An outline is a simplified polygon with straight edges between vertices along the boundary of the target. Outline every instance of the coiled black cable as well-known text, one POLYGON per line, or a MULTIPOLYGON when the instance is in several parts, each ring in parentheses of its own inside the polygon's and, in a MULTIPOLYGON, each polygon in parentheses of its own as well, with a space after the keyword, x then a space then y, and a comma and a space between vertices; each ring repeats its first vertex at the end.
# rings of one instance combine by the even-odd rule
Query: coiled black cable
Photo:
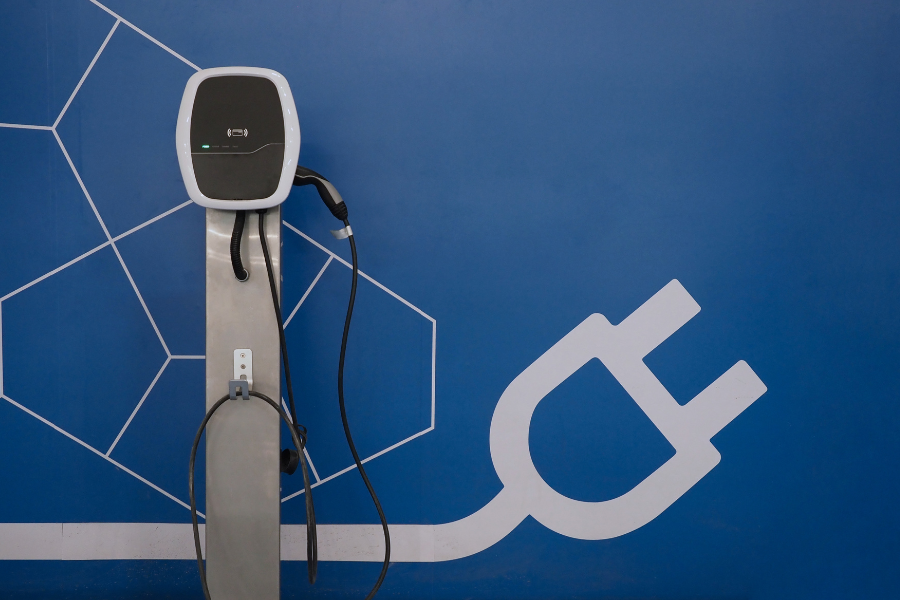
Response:
MULTIPOLYGON (((211 600, 204 567, 201 549, 194 485, 194 475, 196 455, 203 432, 214 413, 224 404, 229 401, 230 396, 226 394, 214 404, 206 414, 195 437, 191 451, 189 465, 189 494, 193 534, 198 567, 203 591, 206 600, 211 600)), ((297 431, 292 425, 287 415, 279 404, 264 394, 250 390, 249 395, 263 400, 278 412, 282 420, 288 425, 294 445, 301 457, 303 456, 303 445, 297 431)), ((306 476, 306 466, 305 461, 300 463, 306 476)))
POLYGON ((242 264, 240 249, 242 236, 246 217, 245 211, 241 210, 236 212, 234 225, 230 243, 230 256, 235 277, 241 282, 248 281, 249 274, 242 264))

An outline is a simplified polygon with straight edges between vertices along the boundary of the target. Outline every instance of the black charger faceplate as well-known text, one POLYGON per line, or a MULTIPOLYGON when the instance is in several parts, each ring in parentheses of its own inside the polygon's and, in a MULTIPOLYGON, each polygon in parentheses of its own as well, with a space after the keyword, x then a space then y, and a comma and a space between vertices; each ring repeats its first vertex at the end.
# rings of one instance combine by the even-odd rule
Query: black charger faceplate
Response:
POLYGON ((250 200, 270 197, 275 193, 279 185, 285 158, 285 123, 278 89, 272 81, 264 77, 241 75, 223 75, 207 78, 198 85, 194 101, 190 129, 190 150, 195 179, 199 189, 207 198, 225 200, 250 200))

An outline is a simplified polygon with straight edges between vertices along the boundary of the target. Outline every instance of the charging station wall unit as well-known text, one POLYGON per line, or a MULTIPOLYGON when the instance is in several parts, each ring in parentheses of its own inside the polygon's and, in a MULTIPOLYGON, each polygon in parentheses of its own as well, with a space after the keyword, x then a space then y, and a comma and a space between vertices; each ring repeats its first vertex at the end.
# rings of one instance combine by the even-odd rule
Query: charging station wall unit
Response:
POLYGON ((200 206, 226 210, 251 210, 273 207, 284 201, 292 187, 300 149, 300 128, 295 106, 288 82, 281 74, 269 69, 246 67, 225 67, 199 71, 188 80, 181 103, 176 131, 176 140, 180 169, 190 198, 200 206))

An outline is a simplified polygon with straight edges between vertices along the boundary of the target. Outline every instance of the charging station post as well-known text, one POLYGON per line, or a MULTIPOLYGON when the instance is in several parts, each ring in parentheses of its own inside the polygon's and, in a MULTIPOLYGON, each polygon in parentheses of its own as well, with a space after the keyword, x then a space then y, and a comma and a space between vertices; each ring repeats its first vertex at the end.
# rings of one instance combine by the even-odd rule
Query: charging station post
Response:
MULTIPOLYGON (((225 403, 209 423, 206 435, 206 558, 207 580, 211 596, 217 600, 278 600, 280 591, 280 415, 260 401, 239 399, 225 403)), ((241 252, 245 265, 253 276, 242 282, 234 276, 229 249, 235 212, 206 208, 206 405, 208 411, 228 390, 228 383, 241 369, 252 382, 252 388, 280 402, 281 394, 279 330, 271 309, 272 297, 258 234, 258 214, 248 211, 241 252), (234 363, 241 360, 239 349, 251 349, 253 361, 234 363)), ((280 207, 269 208, 265 225, 274 278, 280 290, 281 272, 281 230, 280 207)))

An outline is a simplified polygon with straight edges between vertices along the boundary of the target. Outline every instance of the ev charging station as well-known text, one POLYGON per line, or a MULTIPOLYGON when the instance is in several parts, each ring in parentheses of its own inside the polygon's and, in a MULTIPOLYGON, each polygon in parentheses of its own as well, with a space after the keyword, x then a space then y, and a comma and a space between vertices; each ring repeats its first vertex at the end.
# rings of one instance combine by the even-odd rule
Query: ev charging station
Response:
POLYGON ((386 574, 390 546, 387 523, 352 441, 343 405, 343 364, 356 287, 356 249, 343 201, 332 184, 316 173, 298 166, 301 130, 287 79, 273 70, 230 66, 200 71, 188 80, 180 108, 176 137, 180 170, 191 199, 206 209, 206 416, 197 434, 190 460, 190 495, 198 566, 207 600, 278 600, 280 592, 280 473, 292 474, 299 463, 304 478, 307 513, 307 559, 310 582, 315 582, 317 546, 312 496, 303 450, 306 432, 297 419, 280 307, 281 277, 281 205, 294 185, 314 185, 330 211, 346 225, 332 234, 340 239, 349 238, 353 255, 353 279, 338 371, 338 388, 344 428, 354 459, 381 517, 387 550, 381 575, 369 597, 374 595, 386 574), (205 569, 203 564, 194 490, 194 462, 204 428, 206 433, 205 569), (280 422, 288 423, 296 449, 281 450, 280 422), (281 364, 284 359, 289 409, 282 409, 281 364))
POLYGON ((391 594, 425 600, 610 597, 795 599, 900 597, 900 521, 897 516, 900 403, 893 402, 900 354, 900 77, 896 3, 515 3, 349 3, 162 3, 36 0, 4 3, 0 101, 0 203, 6 210, 0 250, 0 433, 4 455, 0 532, 0 599, 172 597, 213 598, 365 597, 388 548, 341 439, 335 377, 355 237, 362 269, 346 359, 346 404, 358 447, 390 521, 391 594), (347 201, 356 235, 331 240, 333 225, 309 190, 283 193, 307 182, 338 206, 334 187, 297 163, 330 177, 347 201), (304 448, 316 506, 308 506, 300 458, 281 413, 292 420, 277 310, 281 295, 299 428, 290 428, 304 448), (197 481, 193 503, 187 485, 192 443, 209 411, 194 457, 197 481), (314 588, 302 580, 317 558, 321 567, 314 588), (269 69, 202 69, 248 63, 269 69))

